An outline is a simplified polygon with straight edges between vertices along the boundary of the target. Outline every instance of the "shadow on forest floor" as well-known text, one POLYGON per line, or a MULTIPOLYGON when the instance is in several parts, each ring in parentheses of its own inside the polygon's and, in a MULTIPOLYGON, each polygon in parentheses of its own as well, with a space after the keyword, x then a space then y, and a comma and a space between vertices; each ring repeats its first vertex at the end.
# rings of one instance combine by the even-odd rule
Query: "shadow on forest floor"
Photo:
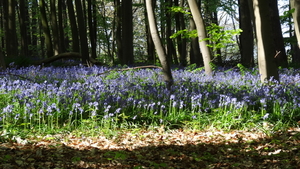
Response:
POLYGON ((181 131, 179 130, 168 132, 157 130, 136 133, 128 132, 122 133, 108 140, 103 136, 90 138, 86 137, 79 138, 74 136, 54 136, 37 139, 28 139, 26 144, 22 144, 14 142, 0 143, 0 168, 24 168, 28 169, 33 168, 54 168, 58 169, 67 168, 168 168, 282 168, 300 168, 300 129, 295 129, 284 132, 279 132, 267 137, 263 134, 239 131, 223 132, 211 132, 181 131))

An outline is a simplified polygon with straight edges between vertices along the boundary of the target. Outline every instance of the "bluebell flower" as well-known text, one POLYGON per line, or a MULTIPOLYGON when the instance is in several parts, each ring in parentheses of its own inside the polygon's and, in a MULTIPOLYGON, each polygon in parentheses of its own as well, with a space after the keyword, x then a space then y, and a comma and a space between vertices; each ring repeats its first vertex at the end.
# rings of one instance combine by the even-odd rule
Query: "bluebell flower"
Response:
POLYGON ((263 120, 266 120, 269 116, 271 114, 267 113, 263 116, 263 120))

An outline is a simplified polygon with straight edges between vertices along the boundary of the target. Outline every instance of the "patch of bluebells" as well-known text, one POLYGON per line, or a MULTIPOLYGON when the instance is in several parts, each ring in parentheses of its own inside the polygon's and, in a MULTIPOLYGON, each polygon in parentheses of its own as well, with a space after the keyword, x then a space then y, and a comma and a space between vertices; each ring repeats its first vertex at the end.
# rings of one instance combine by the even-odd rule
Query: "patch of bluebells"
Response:
MULTIPOLYGON (((268 114, 262 118, 268 118, 272 111, 275 103, 280 107, 287 107, 284 105, 289 105, 289 111, 295 110, 299 110, 300 104, 300 70, 294 70, 282 69, 280 73, 281 83, 273 81, 269 85, 261 84, 258 73, 254 73, 250 71, 242 74, 238 70, 222 71, 216 71, 214 77, 205 76, 204 71, 190 71, 182 69, 173 70, 174 84, 170 90, 166 89, 159 69, 151 69, 131 70, 123 72, 112 72, 107 74, 97 75, 111 69, 112 68, 94 66, 90 67, 79 66, 56 68, 58 67, 38 67, 33 66, 29 67, 17 69, 12 68, 5 71, 10 72, 8 73, 26 77, 26 79, 22 79, 8 75, 0 77, 0 92, 10 94, 12 98, 6 105, 0 104, 1 119, 16 119, 21 123, 23 119, 32 120, 31 118, 36 117, 49 116, 55 113, 66 120, 72 115, 78 113, 84 118, 96 117, 103 118, 116 118, 121 112, 133 120, 139 119, 141 113, 158 116, 159 122, 163 122, 161 115, 167 116, 170 108, 179 112, 183 111, 193 119, 197 119, 197 113, 208 113, 217 108, 225 108, 249 110, 253 110, 258 112, 262 109, 266 110, 268 114), (22 113, 18 111, 24 110, 22 113)), ((284 110, 280 110, 285 113, 289 113, 284 110)))

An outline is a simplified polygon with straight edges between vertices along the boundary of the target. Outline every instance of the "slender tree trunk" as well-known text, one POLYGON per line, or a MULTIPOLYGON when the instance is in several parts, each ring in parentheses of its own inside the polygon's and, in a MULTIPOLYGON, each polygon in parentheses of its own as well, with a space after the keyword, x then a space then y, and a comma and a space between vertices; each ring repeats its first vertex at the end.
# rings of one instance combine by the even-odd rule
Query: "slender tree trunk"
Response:
POLYGON ((4 56, 2 52, 1 47, 0 48, 0 70, 3 69, 1 70, 6 69, 6 64, 4 58, 4 56))
POLYGON ((32 56, 36 56, 40 55, 38 53, 37 45, 38 47, 38 43, 39 29, 38 31, 39 25, 37 20, 38 16, 37 18, 39 12, 39 8, 37 0, 32 0, 32 4, 31 21, 31 32, 30 30, 31 36, 31 54, 32 56))
POLYGON ((211 56, 212 58, 211 52, 208 46, 207 47, 208 42, 202 40, 205 39, 207 37, 204 22, 202 16, 195 0, 188 0, 189 5, 191 10, 192 15, 195 22, 198 34, 198 37, 200 41, 199 44, 202 54, 204 63, 205 71, 206 75, 211 76, 213 74, 211 66, 211 56))
MULTIPOLYGON (((91 56, 92 58, 96 58, 97 57, 96 54, 96 34, 93 33, 95 33, 94 28, 95 28, 94 25, 94 18, 93 13, 94 13, 93 11, 97 9, 92 8, 93 4, 92 5, 92 0, 88 0, 87 2, 89 3, 87 3, 88 9, 87 8, 88 16, 88 23, 89 33, 91 48, 91 56)), ((94 0, 93 3, 95 3, 94 0)))
POLYGON ((264 81, 270 79, 272 76, 275 80, 279 80, 279 77, 277 69, 276 60, 274 57, 276 53, 275 49, 275 45, 273 44, 273 40, 271 24, 271 18, 269 15, 270 12, 269 7, 270 0, 253 0, 253 4, 254 12, 257 37, 258 55, 258 59, 259 69, 261 76, 261 81, 264 82, 264 81))
POLYGON ((162 66, 163 70, 164 79, 167 85, 167 88, 170 89, 170 88, 173 83, 173 79, 169 62, 168 61, 164 48, 163 48, 161 40, 158 33, 157 26, 155 19, 155 17, 152 5, 152 0, 146 0, 146 8, 148 16, 148 20, 152 38, 158 55, 160 62, 162 66))
POLYGON ((10 57, 14 58, 18 57, 17 39, 16 28, 16 19, 15 13, 16 15, 15 6, 15 0, 4 0, 4 4, 7 6, 4 6, 6 16, 5 20, 6 18, 6 52, 8 57, 10 57))
POLYGON ((45 2, 44 0, 40 0, 39 3, 40 8, 40 12, 41 22, 44 34, 45 40, 47 51, 47 57, 49 57, 53 56, 53 48, 51 36, 49 27, 46 13, 46 7, 45 2))
MULTIPOLYGON (((190 62, 191 64, 196 63, 197 66, 203 65, 203 60, 199 45, 199 41, 198 37, 194 38, 191 38, 190 49, 190 62)), ((194 21, 193 18, 190 18, 190 27, 191 31, 196 30, 196 26, 194 21)))
POLYGON ((295 9, 294 13, 293 11, 293 15, 294 27, 296 36, 297 38, 299 48, 300 46, 300 0, 290 0, 291 9, 295 9))
POLYGON ((271 17, 272 22, 270 23, 273 25, 271 25, 273 36, 273 42, 275 45, 275 50, 280 52, 276 57, 277 65, 283 67, 288 67, 287 55, 286 54, 283 37, 282 34, 282 30, 279 16, 278 5, 278 1, 276 0, 271 0, 269 3, 270 12, 269 14, 271 17))
POLYGON ((65 5, 66 1, 64 0, 58 0, 58 24, 59 30, 58 28, 59 32, 59 42, 60 52, 62 53, 66 52, 66 42, 65 44, 66 40, 65 37, 64 30, 66 15, 66 3, 65 5))
POLYGON ((174 40, 169 37, 172 35, 172 17, 170 11, 169 13, 169 8, 172 7, 172 0, 165 0, 165 2, 167 6, 165 13, 166 13, 166 40, 167 48, 166 52, 168 60, 172 61, 169 63, 176 63, 174 64, 178 65, 178 60, 176 55, 176 51, 174 47, 173 41, 174 40))
POLYGON ((82 57, 82 61, 84 64, 88 62, 89 60, 89 51, 88 46, 87 33, 86 26, 84 18, 83 7, 81 1, 82 0, 75 0, 75 3, 77 15, 77 19, 79 31, 80 41, 81 51, 82 57))
POLYGON ((51 20, 51 26, 52 30, 53 42, 54 55, 56 55, 60 53, 59 44, 59 34, 57 20, 56 12, 57 14, 56 7, 56 0, 50 0, 50 8, 51 14, 50 12, 51 20))
POLYGON ((73 2, 72 0, 67 0, 67 5, 69 18, 70 22, 72 37, 72 51, 76 52, 80 52, 79 38, 78 31, 77 23, 75 15, 74 7, 73 2))
POLYGON ((114 17, 116 30, 115 34, 115 38, 117 50, 116 54, 117 54, 119 61, 122 65, 123 58, 122 37, 122 19, 121 5, 120 0, 114 0, 115 11, 115 15, 114 17))
POLYGON ((25 56, 28 57, 29 55, 29 51, 28 47, 30 43, 29 42, 30 40, 29 35, 27 29, 28 31, 29 25, 29 19, 28 12, 25 11, 29 9, 27 7, 28 1, 26 0, 21 0, 19 1, 20 11, 20 15, 19 19, 20 21, 20 26, 21 44, 21 56, 25 56))
MULTIPOLYGON (((145 8, 144 12, 145 20, 145 29, 147 40, 147 53, 148 59, 147 57, 148 62, 153 63, 154 65, 155 61, 155 49, 154 44, 152 39, 150 30, 149 25, 148 18, 147 18, 146 1, 148 0, 144 0, 145 8)), ((152 6, 155 7, 155 2, 157 1, 152 1, 152 6)))
POLYGON ((133 50, 133 24, 132 5, 132 0, 122 0, 122 37, 123 59, 121 63, 124 64, 132 64, 134 63, 133 50))
POLYGON ((248 0, 239 0, 239 7, 240 18, 239 16, 240 27, 243 31, 240 35, 240 42, 241 60, 242 64, 247 67, 254 66, 254 52, 253 54, 254 48, 254 39, 252 23, 252 19, 249 6, 248 0))

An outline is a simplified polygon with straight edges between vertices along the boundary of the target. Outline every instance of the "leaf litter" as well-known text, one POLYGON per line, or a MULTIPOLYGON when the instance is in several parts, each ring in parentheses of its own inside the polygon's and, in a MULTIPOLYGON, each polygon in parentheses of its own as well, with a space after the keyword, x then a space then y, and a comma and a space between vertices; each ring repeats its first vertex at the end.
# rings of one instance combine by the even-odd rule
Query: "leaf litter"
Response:
POLYGON ((7 169, 12 168, 16 169, 20 168, 24 169, 49 168, 61 169, 66 168, 165 168, 270 168, 300 168, 300 128, 295 128, 285 131, 280 131, 267 135, 261 132, 231 131, 215 131, 177 130, 166 130, 162 127, 151 130, 125 131, 121 131, 116 135, 109 137, 102 134, 94 137, 79 137, 71 134, 65 135, 50 135, 24 139, 16 138, 12 141, 8 141, 0 142, 0 168, 7 169))

